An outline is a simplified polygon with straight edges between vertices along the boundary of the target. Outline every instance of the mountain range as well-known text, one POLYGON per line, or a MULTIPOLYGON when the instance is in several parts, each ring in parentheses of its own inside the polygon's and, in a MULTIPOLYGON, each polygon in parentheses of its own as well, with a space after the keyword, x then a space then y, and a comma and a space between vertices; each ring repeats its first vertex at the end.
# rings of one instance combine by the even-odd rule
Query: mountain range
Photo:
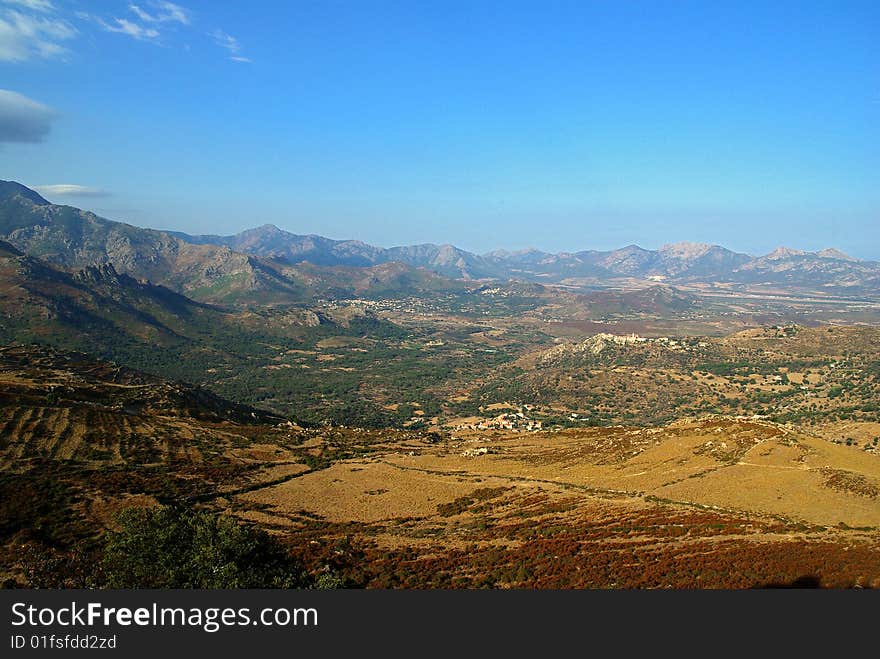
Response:
POLYGON ((831 248, 811 253, 783 247, 759 258, 714 245, 682 242, 651 250, 632 245, 611 251, 589 250, 553 254, 533 249, 511 252, 500 250, 477 255, 449 244, 428 244, 383 248, 352 240, 335 240, 316 235, 297 235, 268 224, 230 236, 199 235, 145 229, 106 219, 74 207, 52 204, 28 187, 12 181, 0 181, 0 239, 25 254, 71 270, 111 263, 115 272, 157 284, 202 302, 300 302, 315 296, 357 295, 392 291, 399 293, 460 289, 469 280, 519 280, 574 286, 603 287, 625 279, 673 284, 722 283, 745 285, 761 284, 851 294, 875 294, 880 288, 880 262, 858 260, 831 248))
POLYGON ((568 280, 590 279, 597 283, 620 278, 634 278, 675 283, 711 282, 784 284, 801 287, 832 287, 842 289, 876 288, 880 280, 880 262, 858 260, 832 248, 811 252, 781 247, 759 258, 715 245, 686 242, 665 245, 655 251, 632 245, 609 251, 589 250, 553 254, 535 249, 516 251, 497 250, 480 255, 449 245, 424 244, 389 248, 378 247, 354 240, 334 240, 316 235, 297 235, 268 224, 229 236, 172 234, 189 244, 222 246, 236 251, 293 264, 306 261, 317 265, 366 267, 395 262, 426 269, 446 277, 461 279, 520 279, 548 283, 564 283, 568 280))
POLYGON ((295 263, 255 253, 244 253, 223 245, 191 242, 169 233, 112 221, 73 207, 52 204, 30 189, 16 182, 0 181, 0 240, 23 255, 71 272, 95 266, 112 265, 115 273, 164 287, 198 301, 212 303, 285 304, 306 302, 317 297, 342 297, 390 292, 402 294, 462 288, 462 284, 429 271, 390 261, 371 267, 321 266, 301 259, 295 263))

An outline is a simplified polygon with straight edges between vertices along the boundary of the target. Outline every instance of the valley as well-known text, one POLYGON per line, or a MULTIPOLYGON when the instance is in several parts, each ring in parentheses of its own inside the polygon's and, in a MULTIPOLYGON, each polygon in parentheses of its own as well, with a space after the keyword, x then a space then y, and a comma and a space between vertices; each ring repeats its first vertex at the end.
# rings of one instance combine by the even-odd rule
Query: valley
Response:
POLYGON ((792 586, 880 588, 880 265, 827 249, 813 253, 783 249, 758 257, 691 243, 553 255, 535 251, 474 254, 443 244, 385 248, 262 227, 233 236, 198 236, 140 228, 49 202, 21 184, 3 181, 0 185, 0 578, 7 587, 103 587, 100 553, 124 510, 161 510, 166 505, 220 516, 270 535, 301 565, 311 584, 383 588, 748 588, 792 586))
POLYGON ((662 426, 610 426, 541 430, 497 429, 462 432, 324 427, 310 428, 225 402, 203 392, 76 356, 6 348, 0 356, 4 396, 0 400, 4 577, 8 584, 33 579, 72 583, 58 554, 86 555, 102 532, 113 528, 115 511, 176 501, 216 511, 265 529, 283 541, 315 574, 330 570, 342 584, 371 587, 493 587, 742 588, 810 582, 829 587, 876 587, 880 581, 877 529, 880 525, 880 457, 860 442, 835 442, 811 431, 764 420, 711 416, 678 420, 662 426))

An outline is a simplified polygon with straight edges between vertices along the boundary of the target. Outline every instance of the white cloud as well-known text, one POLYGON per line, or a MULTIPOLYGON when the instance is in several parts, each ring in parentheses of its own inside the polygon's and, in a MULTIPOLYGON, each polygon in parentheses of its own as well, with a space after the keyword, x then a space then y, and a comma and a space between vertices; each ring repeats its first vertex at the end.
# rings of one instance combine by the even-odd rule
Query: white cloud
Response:
POLYGON ((0 61, 20 62, 35 58, 42 58, 46 59, 63 56, 68 50, 60 43, 76 36, 77 31, 65 21, 54 17, 43 17, 14 10, 7 10, 0 15, 0 61))
POLYGON ((55 111, 47 106, 16 92, 0 89, 0 142, 37 143, 42 141, 51 129, 51 122, 58 115, 55 111))
MULTIPOLYGON (((0 0, 0 62, 22 62, 34 59, 62 58, 69 52, 65 43, 78 35, 78 31, 66 20, 87 22, 106 32, 124 35, 140 41, 168 45, 166 37, 181 27, 190 27, 193 20, 193 12, 187 8, 167 0, 126 0, 127 13, 119 16, 79 11, 50 0, 0 0)), ((218 28, 208 35, 217 45, 226 50, 231 61, 241 63, 250 63, 251 59, 244 55, 237 39, 218 28)), ((80 29, 86 30, 85 26, 79 25, 80 29)))
POLYGON ((140 19, 146 22, 158 22, 153 16, 142 10, 139 6, 134 4, 130 4, 129 9, 140 19))
POLYGON ((35 190, 44 196, 67 196, 97 198, 110 196, 110 192, 97 188, 74 184, 50 184, 48 185, 42 185, 30 186, 35 190))
POLYGON ((162 0, 149 2, 150 11, 144 9, 140 6, 135 4, 130 4, 129 9, 141 20, 148 23, 158 23, 175 22, 187 25, 190 23, 190 11, 173 3, 162 0))
POLYGON ((2 4, 15 5, 31 10, 46 13, 52 12, 56 9, 50 0, 2 0, 2 4))
POLYGON ((109 23, 98 17, 97 22, 101 25, 103 29, 109 32, 124 34, 139 40, 151 40, 159 37, 160 34, 157 29, 145 27, 123 18, 112 18, 113 23, 109 23))
POLYGON ((190 11, 173 3, 162 0, 153 0, 148 3, 146 10, 143 5, 129 4, 128 8, 140 22, 126 18, 114 17, 108 20, 83 13, 81 17, 95 21, 106 31, 114 33, 125 34, 137 40, 152 41, 157 39, 162 35, 156 27, 161 24, 179 23, 188 26, 190 22, 190 11))
POLYGON ((220 47, 222 47, 233 53, 236 53, 240 51, 240 45, 235 37, 232 36, 218 28, 213 31, 210 35, 220 47))
POLYGON ((213 31, 209 35, 215 42, 219 46, 227 50, 230 54, 229 59, 236 62, 245 63, 250 63, 252 60, 240 54, 241 46, 237 39, 222 30, 218 28, 213 31))

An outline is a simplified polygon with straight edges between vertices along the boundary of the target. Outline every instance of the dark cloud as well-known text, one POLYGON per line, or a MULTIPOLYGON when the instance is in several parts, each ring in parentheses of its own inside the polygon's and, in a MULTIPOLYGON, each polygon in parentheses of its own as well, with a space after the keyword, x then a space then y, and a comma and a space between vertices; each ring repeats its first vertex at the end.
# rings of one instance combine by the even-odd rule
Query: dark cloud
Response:
POLYGON ((0 142, 37 143, 42 142, 51 130, 51 124, 57 115, 54 110, 17 92, 0 89, 0 142))

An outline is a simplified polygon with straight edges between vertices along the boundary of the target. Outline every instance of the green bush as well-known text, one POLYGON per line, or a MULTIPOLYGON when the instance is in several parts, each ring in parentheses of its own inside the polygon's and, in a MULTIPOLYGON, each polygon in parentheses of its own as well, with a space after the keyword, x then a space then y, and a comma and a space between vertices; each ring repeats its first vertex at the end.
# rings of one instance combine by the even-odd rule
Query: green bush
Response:
POLYGON ((192 588, 215 589, 246 588, 286 588, 307 587, 312 584, 309 575, 278 541, 263 531, 245 525, 230 517, 181 507, 159 507, 147 509, 128 509, 118 516, 119 530, 109 533, 101 563, 108 588, 192 588))

